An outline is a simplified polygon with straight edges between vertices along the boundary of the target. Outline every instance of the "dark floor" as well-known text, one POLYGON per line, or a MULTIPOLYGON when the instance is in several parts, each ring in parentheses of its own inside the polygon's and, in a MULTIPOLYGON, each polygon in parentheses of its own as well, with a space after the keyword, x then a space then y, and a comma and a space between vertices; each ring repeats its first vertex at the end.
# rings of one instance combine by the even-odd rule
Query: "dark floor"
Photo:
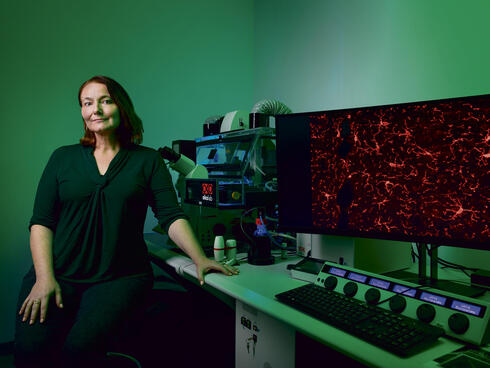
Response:
MULTIPOLYGON (((199 289, 187 292, 169 290, 153 290, 151 297, 143 314, 119 339, 111 350, 131 355, 138 359, 141 364, 142 368, 161 368, 163 363, 169 367, 213 366, 213 368, 228 368, 234 366, 234 311, 229 307, 204 291, 199 289), (216 354, 217 345, 220 351, 216 354)), ((0 368, 13 368, 13 357, 6 350, 0 356, 0 368)), ((130 364, 125 366, 134 366, 130 364)))
POLYGON ((234 366, 234 338, 235 332, 234 311, 214 297, 204 292, 195 291, 188 293, 154 290, 153 299, 145 314, 145 318, 136 335, 130 336, 129 345, 122 343, 120 350, 127 351, 140 360, 143 368, 162 367, 163 361, 168 367, 177 366, 183 367, 204 366, 213 366, 213 368, 228 368, 234 366), (216 346, 219 346, 219 354, 216 354, 216 346))
POLYGON ((0 368, 12 368, 14 367, 13 362, 13 357, 10 353, 10 355, 0 355, 0 368))

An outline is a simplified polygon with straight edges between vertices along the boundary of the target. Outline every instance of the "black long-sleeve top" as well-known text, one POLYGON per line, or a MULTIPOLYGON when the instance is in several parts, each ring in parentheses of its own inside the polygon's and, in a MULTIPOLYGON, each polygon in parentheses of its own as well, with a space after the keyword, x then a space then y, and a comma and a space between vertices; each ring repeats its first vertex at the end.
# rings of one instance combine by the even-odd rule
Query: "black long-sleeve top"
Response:
POLYGON ((30 221, 29 228, 34 224, 41 224, 54 231, 53 247, 54 269, 56 278, 77 282, 95 282, 124 277, 151 274, 151 268, 145 242, 143 238, 143 231, 148 205, 150 205, 160 225, 167 230, 172 222, 185 216, 178 203, 169 172, 158 152, 150 148, 134 145, 121 149, 113 159, 105 175, 100 175, 93 153, 93 148, 77 144, 58 148, 51 156, 39 182, 35 200, 33 215, 30 221))

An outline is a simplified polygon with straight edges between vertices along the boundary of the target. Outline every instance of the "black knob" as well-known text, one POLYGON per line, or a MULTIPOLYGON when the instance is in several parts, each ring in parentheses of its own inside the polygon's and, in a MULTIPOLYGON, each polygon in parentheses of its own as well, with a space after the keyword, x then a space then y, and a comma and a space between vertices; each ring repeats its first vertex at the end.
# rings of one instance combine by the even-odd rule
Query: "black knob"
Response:
POLYGON ((469 326, 469 319, 464 315, 460 313, 455 313, 450 316, 450 317, 448 321, 449 326, 452 331, 453 331, 457 334, 462 334, 466 332, 468 330, 469 326))
POLYGON ((379 290, 374 288, 370 288, 365 294, 365 299, 367 303, 373 305, 377 304, 380 299, 380 297, 381 295, 379 290))
POLYGON ((337 279, 337 278, 333 276, 329 276, 324 282, 324 286, 329 290, 334 290, 337 285, 338 280, 337 279))
POLYGON ((432 305, 427 304, 423 304, 418 307, 416 312, 417 316, 420 320, 424 322, 429 323, 434 319, 435 315, 436 314, 435 309, 432 305))
POLYGON ((403 297, 399 295, 394 295, 390 300, 390 304, 389 302, 390 308, 391 310, 396 313, 401 313, 406 307, 406 299, 403 297))
POLYGON ((351 297, 352 297, 357 293, 358 287, 356 283, 354 282, 349 282, 345 284, 343 290, 345 295, 351 297))

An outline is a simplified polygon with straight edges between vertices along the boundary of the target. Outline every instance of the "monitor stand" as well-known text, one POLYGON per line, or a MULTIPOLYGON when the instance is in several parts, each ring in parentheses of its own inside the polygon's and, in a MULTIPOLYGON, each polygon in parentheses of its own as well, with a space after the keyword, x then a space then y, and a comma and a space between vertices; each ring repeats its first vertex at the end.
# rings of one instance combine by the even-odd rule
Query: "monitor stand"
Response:
POLYGON ((390 277, 395 278, 428 286, 437 289, 457 294, 462 296, 475 297, 485 294, 485 290, 480 288, 459 284, 459 283, 447 280, 438 280, 438 247, 425 244, 426 243, 416 243, 417 249, 419 255, 418 268, 418 274, 416 274, 403 270, 385 273, 384 275, 390 277), (427 253, 429 254, 430 266, 430 274, 428 278, 427 274, 427 253))
POLYGON ((411 245, 405 242, 399 242, 375 239, 357 238, 341 236, 334 236, 322 234, 310 234, 298 233, 297 238, 298 254, 336 263, 378 274, 408 268, 411 264, 410 253, 411 255, 411 245))

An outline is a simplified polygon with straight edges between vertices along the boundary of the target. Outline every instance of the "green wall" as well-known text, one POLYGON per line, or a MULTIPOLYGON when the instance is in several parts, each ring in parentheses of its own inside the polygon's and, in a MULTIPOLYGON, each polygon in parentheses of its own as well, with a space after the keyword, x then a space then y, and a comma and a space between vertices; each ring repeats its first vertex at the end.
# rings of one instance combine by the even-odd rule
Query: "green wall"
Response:
MULTIPOLYGON (((254 92, 255 100, 272 97, 281 100, 295 112, 377 105, 464 96, 490 93, 490 49, 487 44, 490 37, 490 0, 302 0, 262 0, 255 2, 255 55, 254 92)), ((490 264, 490 252, 443 247, 438 251, 441 257, 466 265, 488 269, 490 264)))
POLYGON ((0 343, 12 340, 16 298, 22 277, 31 264, 27 225, 32 212, 33 201, 38 180, 51 152, 59 146, 78 142, 82 131, 82 122, 76 97, 81 83, 95 74, 111 75, 127 89, 144 124, 145 132, 143 144, 156 148, 169 144, 176 139, 192 139, 202 134, 202 124, 207 117, 238 109, 249 109, 254 105, 253 95, 253 2, 248 0, 172 0, 113 1, 101 0, 69 1, 6 0, 0 4, 1 69, 1 111, 2 143, 0 147, 1 183, 0 232, 2 241, 0 248, 0 288, 2 301, 0 305, 0 343))
POLYGON ((487 46, 490 32, 490 3, 486 0, 470 1, 448 0, 305 0, 300 2, 293 0, 265 0, 256 2, 255 62, 256 66, 254 91, 258 98, 274 95, 282 99, 295 111, 310 111, 344 107, 365 106, 488 93, 490 88, 490 50, 487 46))

